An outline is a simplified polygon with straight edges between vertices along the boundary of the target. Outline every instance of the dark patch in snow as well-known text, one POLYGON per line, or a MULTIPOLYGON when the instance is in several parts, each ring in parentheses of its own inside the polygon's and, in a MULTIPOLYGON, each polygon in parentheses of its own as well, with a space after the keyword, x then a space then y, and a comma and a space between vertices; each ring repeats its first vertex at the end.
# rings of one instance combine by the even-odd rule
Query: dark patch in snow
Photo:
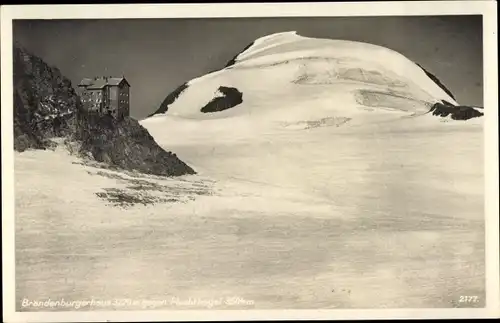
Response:
POLYGON ((115 206, 125 207, 129 207, 138 204, 146 205, 151 204, 155 204, 159 202, 163 202, 163 199, 145 195, 131 194, 123 190, 111 188, 107 188, 104 192, 99 192, 94 194, 100 198, 106 200, 115 206))
POLYGON ((484 115, 484 113, 479 111, 472 107, 466 106, 455 106, 448 102, 443 99, 442 103, 435 103, 432 107, 429 112, 432 112, 433 115, 441 117, 446 117, 451 115, 451 119, 456 120, 467 120, 473 118, 480 117, 484 115))
POLYGON ((138 204, 147 205, 153 205, 161 203, 170 203, 181 202, 180 200, 172 198, 157 197, 155 196, 142 193, 132 192, 132 193, 126 190, 113 188, 106 188, 104 192, 98 192, 94 194, 103 200, 107 200, 111 205, 125 208, 133 206, 138 204))
POLYGON ((199 196, 204 196, 213 195, 213 188, 210 186, 211 182, 207 181, 189 181, 177 179, 173 180, 166 180, 164 179, 160 182, 153 181, 156 179, 152 177, 133 178, 125 176, 119 173, 114 173, 101 171, 93 172, 88 171, 89 174, 101 176, 116 180, 118 184, 124 184, 126 187, 103 188, 104 192, 100 192, 94 193, 100 198, 109 202, 112 206, 129 207, 139 204, 146 205, 151 205, 171 203, 186 203, 195 199, 199 196))
POLYGON ((226 68, 231 66, 235 64, 238 57, 240 55, 252 46, 254 45, 254 42, 252 42, 249 44, 242 50, 229 61, 225 66, 226 68))
POLYGON ((201 112, 206 113, 218 112, 232 108, 243 102, 242 98, 243 94, 235 88, 222 86, 217 89, 224 95, 221 97, 217 97, 213 99, 203 107, 201 108, 201 112))
POLYGON ((451 97, 455 100, 457 100, 456 99, 449 89, 434 75, 428 71, 423 67, 420 64, 416 63, 426 74, 429 78, 430 78, 444 91, 451 97))
POLYGON ((151 117, 157 114, 167 113, 168 109, 169 105, 170 105, 175 102, 175 101, 188 87, 189 86, 187 82, 177 88, 167 96, 160 106, 160 108, 155 112, 149 115, 148 117, 151 117))

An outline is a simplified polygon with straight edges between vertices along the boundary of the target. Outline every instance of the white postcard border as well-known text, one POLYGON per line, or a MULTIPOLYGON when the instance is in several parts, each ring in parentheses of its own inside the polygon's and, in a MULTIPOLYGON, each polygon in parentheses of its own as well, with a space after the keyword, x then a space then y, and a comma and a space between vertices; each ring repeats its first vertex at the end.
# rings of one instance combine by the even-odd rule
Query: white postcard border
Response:
POLYGON ((497 7, 495 1, 426 1, 400 2, 305 3, 219 4, 137 4, 115 5, 26 5, 1 7, 1 70, 2 176, 3 280, 4 322, 20 322, 113 321, 161 321, 252 320, 292 320, 409 318, 467 318, 498 317, 500 313, 499 265, 498 152, 498 99, 497 7), (394 309, 360 310, 231 310, 169 311, 55 312, 15 312, 14 225, 13 131, 12 100, 12 19, 92 19, 230 17, 315 17, 452 15, 483 14, 485 136, 486 234, 486 308, 476 309, 394 309))

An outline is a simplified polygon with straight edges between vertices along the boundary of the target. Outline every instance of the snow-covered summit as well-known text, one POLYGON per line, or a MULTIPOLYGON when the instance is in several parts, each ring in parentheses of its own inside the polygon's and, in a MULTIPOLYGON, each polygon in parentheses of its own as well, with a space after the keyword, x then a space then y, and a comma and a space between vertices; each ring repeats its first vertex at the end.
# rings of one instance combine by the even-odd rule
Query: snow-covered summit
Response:
MULTIPOLYGON (((358 122, 367 123, 402 117, 423 115, 428 113, 434 104, 445 101, 453 105, 458 105, 451 93, 436 77, 422 67, 396 51, 373 44, 344 40, 323 39, 300 36, 296 31, 287 31, 260 37, 250 44, 223 69, 191 80, 175 91, 175 99, 171 94, 153 118, 157 123, 163 115, 185 119, 206 120, 244 118, 248 124, 254 126, 276 126, 317 123, 334 118, 341 120, 349 120, 349 124, 358 122), (222 98, 220 88, 229 88, 242 95, 222 98)), ((148 123, 150 118, 143 121, 148 123)))

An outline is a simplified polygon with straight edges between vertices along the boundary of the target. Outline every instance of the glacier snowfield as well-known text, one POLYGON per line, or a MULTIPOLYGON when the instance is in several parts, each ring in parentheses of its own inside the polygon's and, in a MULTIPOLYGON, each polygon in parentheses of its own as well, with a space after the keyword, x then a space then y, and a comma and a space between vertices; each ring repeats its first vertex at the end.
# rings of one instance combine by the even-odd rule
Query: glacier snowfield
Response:
MULTIPOLYGON (((295 131, 287 136, 257 140, 228 139, 226 143, 189 140, 188 136, 175 136, 178 129, 171 127, 170 141, 161 142, 198 171, 198 175, 159 180, 145 176, 141 178, 78 164, 62 150, 27 152, 15 156, 16 200, 16 293, 18 310, 51 310, 21 307, 22 299, 110 300, 118 299, 157 300, 147 309, 191 309, 208 307, 171 304, 172 297, 214 299, 234 296, 254 302, 214 308, 271 309, 441 307, 484 306, 484 231, 482 126, 473 124, 454 125, 431 121, 426 129, 415 132, 410 119, 367 131, 340 132, 341 127, 329 127, 295 131), (181 196, 182 201, 119 207, 95 196, 107 188, 124 189, 131 183, 117 180, 116 176, 152 182, 168 188, 168 193, 156 192, 159 197, 181 196), (479 295, 480 303, 459 304, 460 295, 479 295), (206 193, 193 194, 193 187, 206 193), (98 172, 116 175, 101 176, 98 172)), ((140 309, 145 306, 122 306, 115 309, 140 309)), ((82 310, 110 310, 95 305, 82 310)), ((150 126, 152 135, 166 130, 150 126)))
POLYGON ((161 146, 175 153, 199 174, 168 179, 109 170, 82 163, 67 154, 62 147, 54 151, 31 151, 15 154, 16 298, 18 311, 69 310, 62 308, 23 308, 23 300, 143 300, 147 303, 85 306, 78 310, 143 309, 207 309, 207 303, 181 304, 173 300, 216 300, 234 297, 243 301, 214 305, 216 309, 458 308, 485 306, 483 118, 456 121, 427 114, 432 104, 441 100, 457 103, 421 69, 399 54, 376 46, 351 42, 314 40, 288 32, 261 38, 236 58, 236 64, 188 82, 186 87, 165 111, 140 122, 161 146), (199 109, 216 96, 219 86, 234 87, 243 93, 243 103, 219 113, 202 113, 199 109), (477 302, 460 303, 460 296, 477 296, 477 302))

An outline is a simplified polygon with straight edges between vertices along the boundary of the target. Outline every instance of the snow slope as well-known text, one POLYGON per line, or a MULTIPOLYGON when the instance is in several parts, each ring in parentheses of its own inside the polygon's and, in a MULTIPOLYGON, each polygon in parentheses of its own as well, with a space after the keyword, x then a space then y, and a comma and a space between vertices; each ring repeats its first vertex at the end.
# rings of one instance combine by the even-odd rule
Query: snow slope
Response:
POLYGON ((460 122, 427 114, 429 104, 441 100, 456 103, 419 68, 397 53, 376 46, 351 42, 309 39, 289 32, 260 38, 229 67, 191 81, 166 112, 141 121, 157 142, 193 167, 199 174, 172 179, 134 178, 111 171, 100 174, 95 168, 74 164, 64 152, 40 151, 16 154, 16 290, 18 310, 64 310, 68 309, 22 308, 22 299, 110 300, 124 298, 146 302, 135 305, 121 304, 103 309, 207 309, 207 304, 178 305, 173 299, 216 300, 234 296, 254 302, 214 306, 226 309, 294 309, 484 307, 484 174, 482 117, 460 122), (234 87, 243 93, 243 104, 216 113, 203 113, 199 110, 216 95, 220 86, 234 87), (120 209, 95 196, 96 192, 113 192, 118 190, 161 202, 120 209), (479 295, 478 303, 460 303, 460 295, 479 295))
MULTIPOLYGON (((225 142, 215 140, 195 141, 197 135, 180 137, 170 128, 162 129, 171 137, 167 145, 198 170, 200 174, 159 181, 165 190, 153 192, 160 199, 180 198, 181 202, 167 202, 119 208, 95 196, 110 189, 149 195, 149 188, 142 183, 143 191, 130 190, 131 182, 113 179, 127 176, 106 170, 107 176, 98 175, 99 170, 74 164, 64 152, 36 151, 16 154, 15 166, 16 226, 16 290, 18 311, 65 311, 69 308, 22 308, 22 300, 139 300, 139 305, 84 306, 79 310, 144 309, 207 309, 207 305, 176 305, 171 299, 199 298, 206 301, 237 296, 254 304, 219 305, 213 308, 240 309, 438 308, 484 306, 484 187, 481 127, 438 123, 418 128, 414 118, 404 120, 396 127, 339 132, 341 128, 327 127, 305 132, 292 132, 289 136, 225 142), (459 303, 462 294, 479 296, 479 303, 459 303), (197 184, 214 193, 191 196, 197 184)), ((155 179, 140 177, 141 182, 155 179)))

